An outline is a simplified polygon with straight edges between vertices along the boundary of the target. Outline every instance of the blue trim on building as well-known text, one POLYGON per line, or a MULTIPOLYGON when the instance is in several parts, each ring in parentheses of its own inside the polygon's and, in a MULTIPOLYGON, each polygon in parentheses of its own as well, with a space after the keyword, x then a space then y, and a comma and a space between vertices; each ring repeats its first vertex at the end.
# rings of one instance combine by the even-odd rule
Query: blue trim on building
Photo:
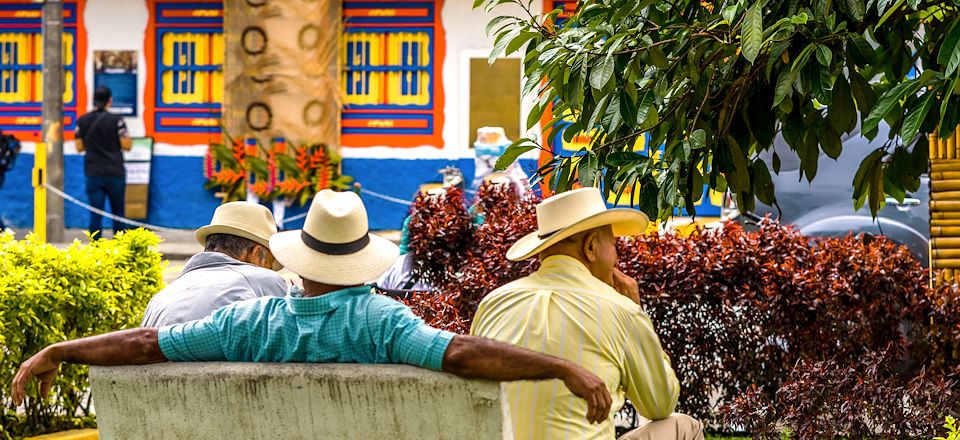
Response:
MULTIPOLYGON (((161 226, 188 229, 196 228, 207 223, 219 202, 212 192, 204 189, 203 157, 153 156, 149 201, 149 215, 145 222, 161 226)), ((368 159, 346 158, 343 162, 343 172, 355 178, 364 188, 400 199, 412 200, 421 184, 442 181, 438 170, 446 166, 456 166, 462 169, 469 183, 474 173, 474 159, 368 159)), ((30 172, 34 159, 33 154, 21 154, 12 170, 7 172, 5 182, 0 190, 0 217, 8 227, 33 228, 33 194, 30 172)), ((366 195, 362 195, 370 220, 372 230, 399 229, 408 211, 407 206, 366 195)), ((65 157, 65 189, 67 193, 86 202, 83 156, 69 155, 65 157)), ((89 219, 88 214, 81 208, 67 202, 65 206, 65 221, 68 228, 86 228, 89 219)), ((525 170, 536 170, 536 160, 522 160, 521 164, 525 170)), ((296 206, 287 209, 288 218, 303 212, 305 208, 296 206)), ((301 220, 285 225, 288 229, 303 227, 301 220)))

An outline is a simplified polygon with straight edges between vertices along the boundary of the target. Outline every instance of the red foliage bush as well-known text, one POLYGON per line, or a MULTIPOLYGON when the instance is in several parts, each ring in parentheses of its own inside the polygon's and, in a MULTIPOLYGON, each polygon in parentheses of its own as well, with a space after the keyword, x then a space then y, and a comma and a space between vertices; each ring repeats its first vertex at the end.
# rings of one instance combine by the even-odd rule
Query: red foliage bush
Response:
MULTIPOLYGON (((784 425, 801 436, 858 436, 863 433, 905 437, 936 432, 944 414, 958 411, 956 367, 960 362, 960 295, 956 288, 929 289, 927 275, 907 250, 883 238, 849 236, 815 240, 771 222, 762 222, 758 230, 749 232, 733 222, 718 231, 701 232, 687 238, 673 235, 649 235, 619 241, 620 269, 638 280, 644 308, 650 314, 682 384, 680 409, 715 426, 744 426, 761 435, 784 425)), ((507 188, 482 187, 474 209, 487 215, 482 226, 464 229, 466 209, 460 199, 448 197, 445 204, 418 203, 410 230, 435 231, 450 223, 455 228, 440 240, 418 231, 411 240, 411 249, 429 273, 446 274, 430 281, 449 297, 441 311, 421 310, 435 322, 462 321, 466 330, 479 301, 493 289, 536 270, 537 262, 508 262, 503 255, 519 237, 535 230, 535 198, 521 199, 507 188)))

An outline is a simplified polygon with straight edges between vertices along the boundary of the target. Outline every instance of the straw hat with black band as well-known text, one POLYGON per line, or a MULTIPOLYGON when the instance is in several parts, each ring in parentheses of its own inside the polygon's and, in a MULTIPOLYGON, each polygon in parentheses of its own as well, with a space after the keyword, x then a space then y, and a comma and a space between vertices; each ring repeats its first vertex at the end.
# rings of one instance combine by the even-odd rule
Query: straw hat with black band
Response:
POLYGON ((537 205, 536 211, 538 230, 519 239, 508 251, 506 255, 509 260, 514 261, 527 260, 553 245, 577 233, 608 225, 612 226, 614 236, 632 236, 644 233, 649 223, 647 216, 638 210, 625 208, 608 209, 600 192, 596 187, 574 189, 548 198, 537 205))
POLYGON ((352 192, 337 192, 330 190, 323 190, 314 197, 306 217, 303 229, 278 233, 270 239, 270 248, 275 258, 292 271, 305 279, 330 285, 349 286, 364 284, 378 279, 393 263, 399 256, 399 247, 388 240, 369 233, 367 213, 359 196, 352 192))
MULTIPOLYGON (((206 246, 207 237, 213 234, 228 234, 248 239, 269 248, 269 239, 278 232, 275 220, 270 210, 263 206, 252 202, 238 201, 221 205, 216 209, 210 224, 199 228, 195 233, 195 238, 202 246, 206 246)), ((278 271, 284 267, 278 261, 273 264, 273 270, 278 271)))

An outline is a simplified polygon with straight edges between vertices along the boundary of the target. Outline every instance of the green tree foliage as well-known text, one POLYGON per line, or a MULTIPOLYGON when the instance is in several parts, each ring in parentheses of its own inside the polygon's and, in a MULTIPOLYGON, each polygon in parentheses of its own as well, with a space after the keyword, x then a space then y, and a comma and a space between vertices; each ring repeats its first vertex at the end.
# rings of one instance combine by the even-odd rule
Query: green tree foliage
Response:
POLYGON ((694 202, 703 197, 704 182, 717 191, 731 190, 743 210, 752 210, 756 200, 776 204, 771 172, 779 173, 780 156, 793 153, 800 158, 802 177, 814 179, 819 155, 840 156, 845 135, 876 138, 881 121, 890 127, 888 141, 863 161, 853 182, 856 209, 866 204, 874 214, 882 207, 886 194, 899 200, 919 187, 919 176, 926 168, 929 145, 925 135, 940 125, 943 138, 949 136, 960 121, 960 20, 957 2, 931 2, 916 0, 659 0, 581 0, 574 15, 555 25, 561 10, 532 14, 530 0, 476 0, 474 6, 491 12, 500 4, 516 4, 526 12, 521 16, 504 15, 491 19, 486 31, 496 36, 492 57, 523 50, 524 93, 535 93, 537 99, 527 124, 533 126, 549 111, 548 139, 518 139, 497 164, 505 167, 521 153, 550 145, 556 135, 569 139, 579 132, 591 134, 591 147, 571 156, 556 156, 537 173, 559 192, 576 183, 598 186, 620 198, 626 189, 639 188, 638 206, 651 217, 666 219, 677 206, 694 213, 694 202), (660 159, 631 151, 636 138, 648 134, 653 144, 665 146, 660 159), (758 155, 772 148, 776 134, 781 132, 791 151, 774 151, 771 168, 758 155), (565 130, 549 130, 568 124, 565 130))
POLYGON ((87 366, 63 365, 48 399, 38 399, 35 388, 30 390, 22 414, 13 408, 9 396, 9 385, 21 363, 49 344, 140 325, 143 311, 152 296, 162 288, 162 257, 156 249, 159 237, 149 231, 139 229, 125 231, 112 240, 97 240, 87 245, 75 241, 67 250, 60 250, 51 245, 39 243, 32 236, 19 242, 9 233, 0 233, 0 440, 90 425, 94 422, 90 406, 87 366))

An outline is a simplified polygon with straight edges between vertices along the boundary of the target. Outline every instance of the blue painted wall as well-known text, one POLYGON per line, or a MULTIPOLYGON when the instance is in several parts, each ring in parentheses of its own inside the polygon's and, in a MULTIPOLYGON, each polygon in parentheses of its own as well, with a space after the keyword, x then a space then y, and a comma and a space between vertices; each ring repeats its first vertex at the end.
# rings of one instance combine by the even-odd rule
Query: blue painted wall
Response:
MULTIPOLYGON (((155 156, 153 161, 147 223, 168 227, 190 229, 206 224, 220 201, 203 188, 205 181, 202 174, 203 157, 155 156)), ((411 200, 422 183, 441 181, 438 170, 446 166, 456 166, 462 169, 469 181, 474 172, 473 159, 446 160, 442 159, 363 159, 345 158, 342 172, 353 177, 366 189, 404 200, 411 200)), ((5 182, 0 190, 0 217, 8 227, 31 228, 33 223, 33 193, 30 174, 34 158, 32 154, 20 154, 14 168, 7 173, 5 182)), ((408 210, 406 206, 364 194, 363 198, 370 218, 370 227, 375 230, 399 229, 408 210)), ((69 155, 65 157, 65 192, 85 202, 83 156, 69 155)), ((86 228, 89 217, 85 210, 68 202, 64 205, 67 228, 86 228)), ((525 170, 536 170, 535 160, 525 160, 520 162, 525 170)), ((292 207, 287 210, 288 217, 304 212, 304 208, 292 207)), ((302 227, 302 220, 286 224, 287 229, 302 227)))

